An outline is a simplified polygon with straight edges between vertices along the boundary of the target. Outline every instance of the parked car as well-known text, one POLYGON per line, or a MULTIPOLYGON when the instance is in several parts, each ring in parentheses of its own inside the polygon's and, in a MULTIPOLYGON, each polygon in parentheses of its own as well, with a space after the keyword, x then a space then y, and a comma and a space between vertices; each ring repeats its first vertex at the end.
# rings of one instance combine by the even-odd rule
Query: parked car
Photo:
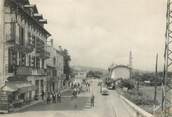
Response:
POLYGON ((116 84, 112 82, 111 84, 107 86, 108 89, 113 90, 116 88, 115 85, 116 84))
POLYGON ((103 95, 109 95, 109 92, 107 88, 103 87, 101 93, 103 95))

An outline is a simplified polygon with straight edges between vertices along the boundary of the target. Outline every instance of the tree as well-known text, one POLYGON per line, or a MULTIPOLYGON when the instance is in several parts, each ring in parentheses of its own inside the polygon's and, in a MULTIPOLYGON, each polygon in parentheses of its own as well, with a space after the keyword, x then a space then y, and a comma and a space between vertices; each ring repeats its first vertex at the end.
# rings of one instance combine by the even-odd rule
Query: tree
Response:
POLYGON ((71 58, 69 54, 67 49, 61 50, 62 53, 64 58, 64 73, 66 76, 66 80, 69 80, 70 75, 71 71, 70 64, 71 58))
POLYGON ((129 90, 134 88, 134 84, 128 79, 123 79, 120 84, 121 89, 122 88, 125 87, 129 90))
POLYGON ((87 77, 90 77, 101 78, 103 74, 101 71, 90 71, 87 73, 87 77))

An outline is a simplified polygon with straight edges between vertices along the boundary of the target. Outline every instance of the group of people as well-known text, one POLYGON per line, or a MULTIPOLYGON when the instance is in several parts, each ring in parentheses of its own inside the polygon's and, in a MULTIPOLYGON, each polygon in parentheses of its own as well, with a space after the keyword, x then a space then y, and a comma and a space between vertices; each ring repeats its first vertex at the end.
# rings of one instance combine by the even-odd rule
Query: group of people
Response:
MULTIPOLYGON (((55 103, 61 103, 61 94, 59 91, 58 93, 54 92, 48 92, 46 98, 47 104, 52 103, 50 102, 55 103)), ((42 100, 44 100, 45 96, 45 94, 42 90, 41 98, 42 96, 42 100)))
MULTIPOLYGON (((47 104, 52 103, 61 103, 61 92, 49 92, 45 94, 45 93, 43 90, 41 96, 43 101, 44 100, 46 99, 47 104)), ((81 89, 79 89, 83 86, 80 86, 84 84, 87 88, 89 92, 90 88, 90 83, 86 82, 85 82, 82 84, 77 83, 79 84, 73 84, 72 82, 71 86, 72 84, 71 88, 73 89, 72 96, 71 100, 72 99, 77 98, 77 96, 80 92, 81 89)), ((92 95, 90 99, 90 103, 91 105, 89 106, 94 107, 95 97, 92 93, 92 95)))

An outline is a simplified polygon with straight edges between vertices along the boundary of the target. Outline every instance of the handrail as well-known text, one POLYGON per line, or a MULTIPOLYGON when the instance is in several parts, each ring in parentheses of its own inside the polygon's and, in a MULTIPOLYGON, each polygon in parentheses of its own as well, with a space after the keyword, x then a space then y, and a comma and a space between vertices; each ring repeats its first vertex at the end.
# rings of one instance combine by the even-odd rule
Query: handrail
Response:
POLYGON ((155 117, 153 115, 147 112, 133 103, 121 95, 119 96, 132 108, 135 112, 136 110, 137 115, 139 115, 139 117, 155 117))

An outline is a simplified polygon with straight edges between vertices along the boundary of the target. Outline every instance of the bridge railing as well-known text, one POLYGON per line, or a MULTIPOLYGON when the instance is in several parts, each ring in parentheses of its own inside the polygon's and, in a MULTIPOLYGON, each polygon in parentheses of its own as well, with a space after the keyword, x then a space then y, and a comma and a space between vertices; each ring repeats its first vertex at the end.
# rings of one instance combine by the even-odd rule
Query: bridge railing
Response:
POLYGON ((130 108, 136 112, 134 116, 132 117, 155 117, 153 115, 147 112, 141 108, 130 101, 121 95, 120 96, 124 101, 124 102, 128 104, 130 108))

